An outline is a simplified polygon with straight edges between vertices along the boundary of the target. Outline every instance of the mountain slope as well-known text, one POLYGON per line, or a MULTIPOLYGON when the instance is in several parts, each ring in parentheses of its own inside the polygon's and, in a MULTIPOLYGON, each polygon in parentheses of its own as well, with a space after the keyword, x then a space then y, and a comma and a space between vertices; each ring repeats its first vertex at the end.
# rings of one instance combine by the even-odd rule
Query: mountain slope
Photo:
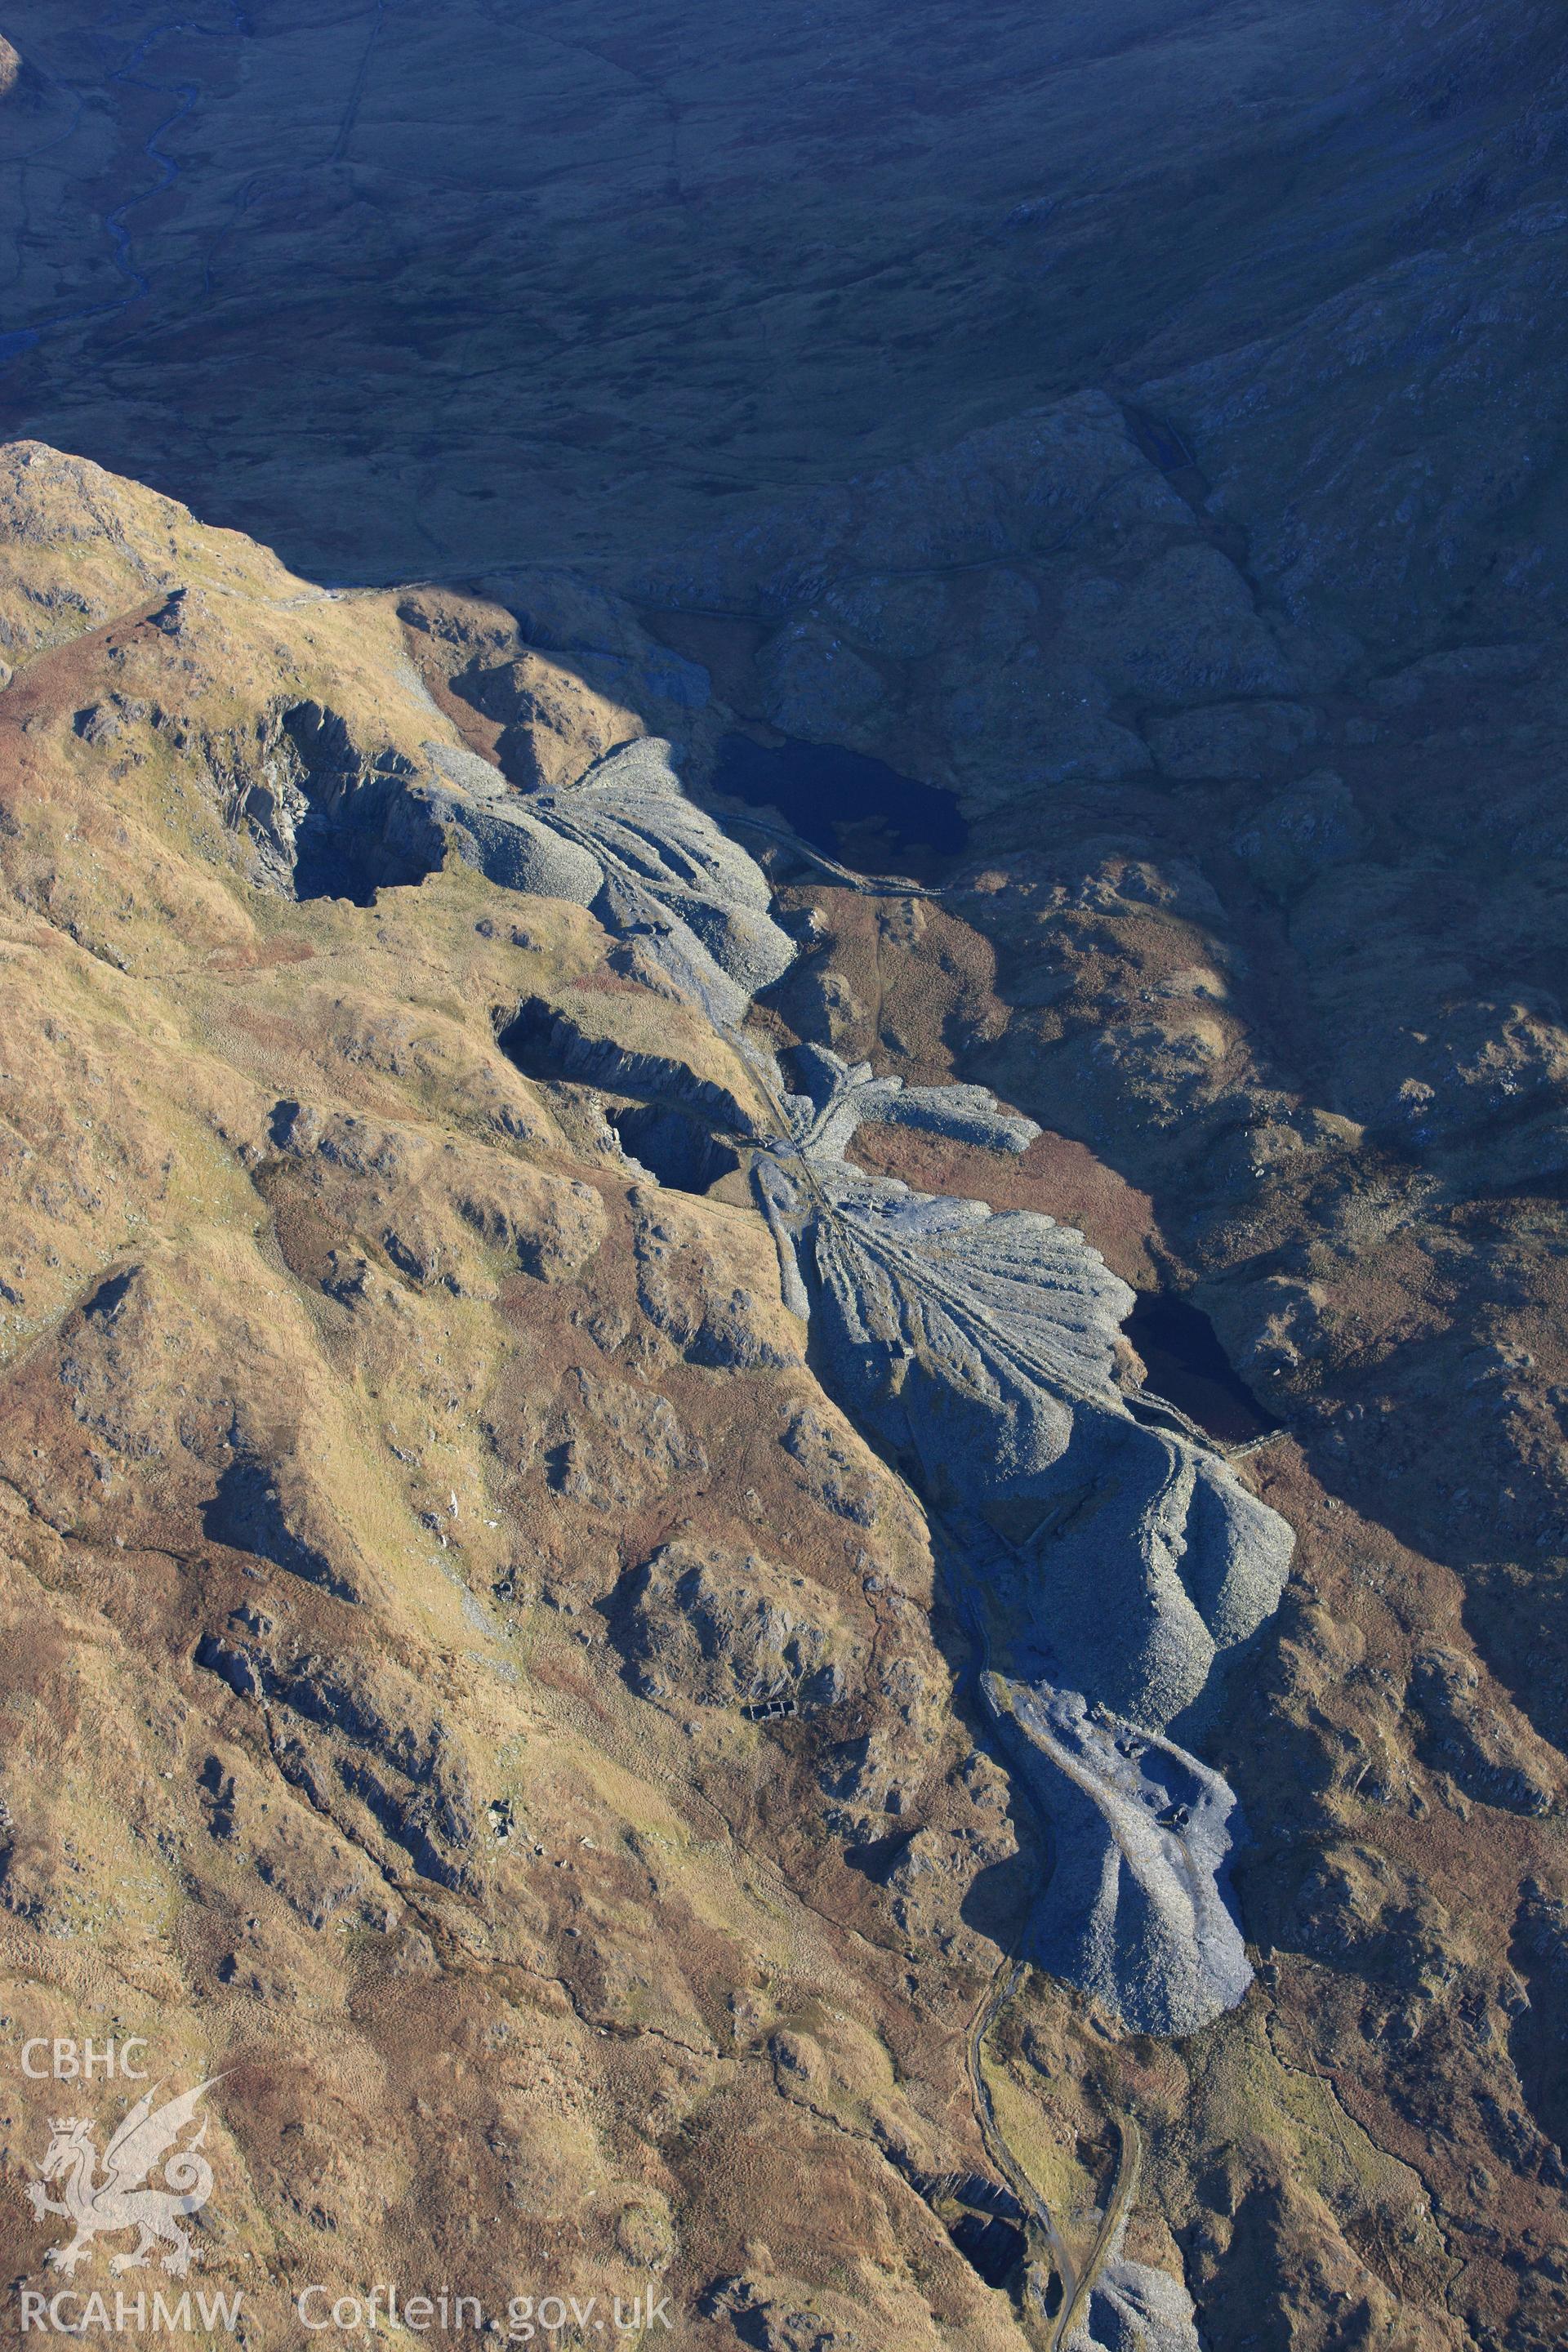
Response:
MULTIPOLYGON (((1017 2287, 1028 2219, 983 2128, 976 2065, 1005 2146, 1082 2260, 1130 2146, 1128 2257, 1197 2295, 1208 2341, 1290 2344, 1549 2345, 1560 2336, 1561 2111, 1553 2070, 1562 1758, 1486 1677, 1461 1624, 1459 1579, 1341 1499, 1289 1376, 1303 1295, 1331 1331, 1334 1292, 1269 1276, 1278 1350, 1254 1362, 1294 1422, 1247 1470, 1300 1537, 1282 1613, 1209 1703, 1201 1737, 1247 1808, 1239 1911, 1262 1976, 1241 2006, 1186 2042, 1119 2037, 1104 2012, 1037 1970, 993 2009, 1051 1870, 1047 1819, 986 1724, 935 1520, 820 1385, 765 1223, 690 1137, 759 1117, 756 1062, 693 1013, 635 931, 619 937, 583 906, 489 880, 473 811, 516 799, 494 758, 563 790, 664 716, 686 673, 617 606, 618 650, 580 660, 472 595, 327 596, 158 497, 32 444, 7 450, 0 857, 5 886, 3 1549, 8 1615, 4 1857, 5 2010, 28 2034, 146 2033, 163 2074, 220 2074, 204 2267, 279 2330, 302 2286, 449 2285, 503 2311, 509 2293, 668 2294, 689 2342, 1011 2345, 1044 2339, 1017 2287), (832 1704, 775 1705, 784 1654, 831 1674, 832 1704)), ((1211 904, 1102 890, 1069 904, 1022 865, 1003 890, 982 858, 937 898, 862 892, 781 862, 774 891, 809 956, 752 1022, 771 1047, 878 997, 909 1077, 940 1087, 959 1057, 1037 1103, 1057 1066, 1016 988, 1015 890, 1066 948, 1076 987, 1215 925, 1211 904)), ((1169 1121, 1145 1129, 1166 1234, 1126 1182, 1049 1133, 1013 1160, 884 1123, 863 1130, 863 1165, 1086 1223, 1117 1270, 1140 1276, 1197 1246, 1170 1212, 1169 1121)), ((8 2161, 37 2163, 57 2084, 18 2098, 8 2161)), ((15 2273, 37 2276, 46 2236, 17 2200, 5 2220, 15 2273)), ((734 719, 720 704, 692 718, 692 771, 734 719)), ((1397 1284, 1407 1220, 1367 1227, 1397 1284)), ((1326 1406, 1347 1378, 1332 1348, 1312 1358, 1326 1406)))

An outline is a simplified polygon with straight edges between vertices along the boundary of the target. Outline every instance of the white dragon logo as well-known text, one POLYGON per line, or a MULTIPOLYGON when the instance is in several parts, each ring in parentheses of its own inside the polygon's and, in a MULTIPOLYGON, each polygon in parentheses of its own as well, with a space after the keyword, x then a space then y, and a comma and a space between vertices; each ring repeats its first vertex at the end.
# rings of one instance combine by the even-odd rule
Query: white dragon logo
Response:
POLYGON ((45 2261, 70 2276, 87 2254, 94 2237, 135 2229, 141 2233, 134 2250, 112 2256, 109 2269, 115 2274, 145 2264, 159 2242, 171 2248, 161 2259, 166 2272, 183 2277, 191 2267, 192 2240, 180 2220, 202 2208, 211 2195, 215 2176, 201 2149, 206 2134, 206 2118, 185 2147, 174 2148, 179 2137, 194 2117, 197 2104, 219 2076, 153 2108, 162 2084, 145 2094, 121 2120, 103 2154, 103 2179, 95 2179, 99 2156, 90 2118, 52 2118, 49 2146, 26 2192, 37 2215, 58 2214, 75 2225, 71 2242, 49 2249, 45 2261), (172 2149, 163 2171, 164 2188, 145 2185, 148 2173, 172 2149), (61 2199, 49 2198, 46 2183, 63 2182, 61 2199))

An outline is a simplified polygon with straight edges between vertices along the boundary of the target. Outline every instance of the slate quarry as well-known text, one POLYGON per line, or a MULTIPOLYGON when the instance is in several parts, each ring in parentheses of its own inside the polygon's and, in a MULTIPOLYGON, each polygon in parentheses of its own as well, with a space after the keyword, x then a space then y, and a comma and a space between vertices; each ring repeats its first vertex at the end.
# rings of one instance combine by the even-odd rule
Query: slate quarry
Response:
MULTIPOLYGON (((1116 1336, 1135 1300, 1081 1234, 1028 1212, 994 1214, 983 1202, 932 1198, 864 1174, 847 1158, 857 1126, 872 1119, 1007 1152, 1023 1153, 1038 1130, 975 1087, 910 1087, 816 1047, 799 1051, 800 1090, 738 1028, 751 996, 784 975, 795 946, 770 919, 766 877, 681 791, 661 742, 647 740, 593 768, 574 790, 521 799, 476 774, 483 797, 441 803, 491 880, 595 907, 610 929, 646 947, 668 982, 753 1058, 788 1131, 768 1139, 734 1138, 778 1248, 785 1304, 818 1327, 822 1377, 894 1463, 908 1464, 954 1545, 967 1604, 989 1661, 988 1613, 995 1606, 1015 1622, 984 1675, 985 1701, 1041 1782, 1060 1843, 1039 1956, 1136 2032, 1192 2033, 1242 1998, 1252 1976, 1221 1889, 1234 1799, 1220 1777, 1161 1734, 1200 1699, 1218 1652, 1247 1641, 1279 1602, 1294 1539, 1174 1412, 1130 1399, 1112 1376, 1116 1336)), ((479 770, 447 759, 448 777, 479 770)))

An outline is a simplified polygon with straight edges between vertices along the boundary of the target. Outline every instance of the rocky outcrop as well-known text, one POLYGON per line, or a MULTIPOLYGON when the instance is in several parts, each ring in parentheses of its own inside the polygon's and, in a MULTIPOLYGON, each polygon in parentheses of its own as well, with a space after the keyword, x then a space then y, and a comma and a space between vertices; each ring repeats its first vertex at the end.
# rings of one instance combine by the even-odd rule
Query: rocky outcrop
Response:
POLYGON ((387 1706, 413 1710, 413 1693, 396 1690, 396 1677, 367 1672, 363 1663, 307 1654, 280 1654, 267 1644, 271 1623, 253 1609, 236 1612, 224 1634, 204 1633, 195 1654, 197 1667, 218 1677, 237 1696, 269 1714, 268 1732, 282 1771, 330 1821, 338 1814, 352 1835, 363 1806, 372 1823, 421 1877, 450 1889, 465 1884, 464 1851, 473 1843, 472 1799, 467 1775, 442 1722, 388 1714, 387 1706))
POLYGON ((1235 837, 1233 848, 1264 890, 1279 898, 1289 898, 1330 867, 1352 862, 1366 845, 1367 828, 1342 778, 1323 771, 1271 797, 1235 837))
POLYGON ((1233 559, 1155 461, 1124 412, 1103 393, 1086 391, 974 434, 915 463, 855 478, 843 491, 798 494, 720 539, 648 568, 638 588, 651 601, 680 609, 758 609, 777 625, 756 655, 757 690, 766 719, 790 735, 887 753, 889 701, 900 709, 900 736, 926 773, 959 783, 968 810, 982 811, 1070 780, 1138 776, 1153 764, 1140 716, 1176 773, 1249 772, 1255 752, 1305 740, 1314 723, 1279 706, 1300 685, 1292 660, 1233 559), (1200 729, 1209 704, 1233 715, 1206 765, 1201 731, 1184 738, 1182 712, 1200 729))
POLYGON ((635 1573, 626 1601, 621 1644, 635 1688, 648 1698, 736 1708, 754 1721, 821 1711, 839 1703, 858 1685, 864 1671, 864 1647, 844 1625, 824 1623, 804 1583, 755 1552, 740 1557, 676 1544, 664 1549, 635 1573))
POLYGON ((1547 328, 1564 284, 1563 204, 1555 192, 1546 202, 1479 208, 1494 213, 1443 245, 1427 242, 1284 326, 1145 385, 1139 397, 1187 434, 1214 478, 1217 509, 1249 524, 1254 570, 1290 614, 1327 633, 1337 627, 1347 656, 1367 646, 1385 658, 1476 615, 1499 637, 1562 617, 1553 563, 1540 558, 1562 539, 1563 484, 1554 414, 1562 396, 1563 359, 1547 328), (1473 388, 1479 365, 1492 388, 1481 429, 1473 388), (1403 421, 1415 412, 1423 418, 1420 441, 1413 445, 1403 421))

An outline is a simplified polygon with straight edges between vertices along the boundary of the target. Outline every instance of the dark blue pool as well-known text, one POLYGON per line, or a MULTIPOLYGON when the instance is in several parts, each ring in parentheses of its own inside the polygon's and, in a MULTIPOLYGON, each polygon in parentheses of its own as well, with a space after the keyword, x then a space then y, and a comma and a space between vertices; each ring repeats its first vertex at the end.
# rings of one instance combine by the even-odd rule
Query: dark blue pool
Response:
POLYGON ((776 808, 805 842, 848 865, 868 869, 865 851, 948 857, 963 852, 969 834, 953 793, 902 775, 881 761, 839 747, 791 740, 774 749, 736 732, 722 738, 712 780, 714 790, 756 806, 776 808))

